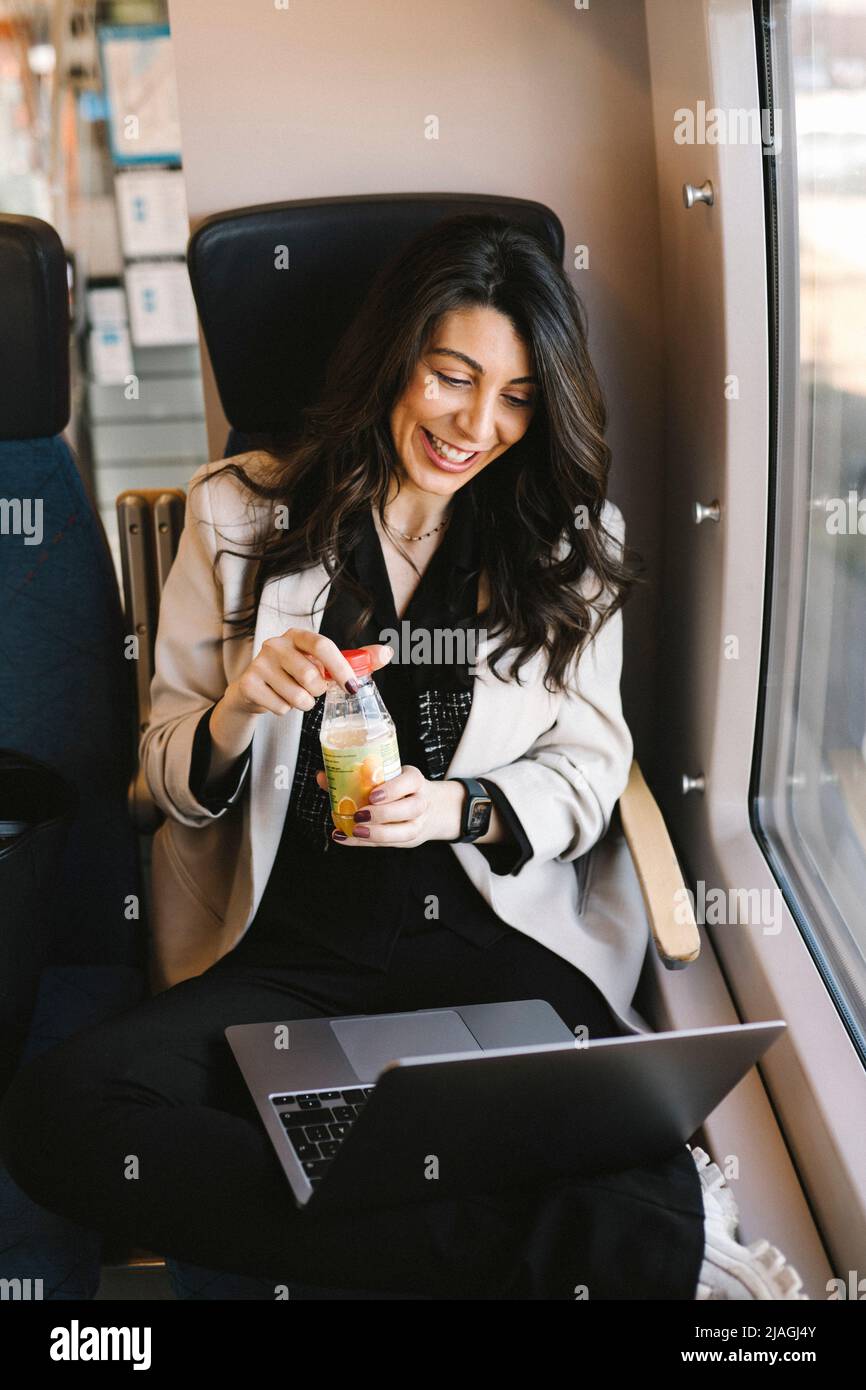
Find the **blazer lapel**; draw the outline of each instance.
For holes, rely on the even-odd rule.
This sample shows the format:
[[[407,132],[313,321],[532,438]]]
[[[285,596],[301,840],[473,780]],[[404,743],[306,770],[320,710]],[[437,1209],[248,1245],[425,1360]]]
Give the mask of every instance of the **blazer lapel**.
[[[262,715],[253,739],[250,772],[251,786],[250,819],[252,902],[255,910],[266,885],[283,829],[298,753],[303,711],[293,710],[282,717],[271,714]],[[294,626],[319,630],[330,587],[330,579],[324,566],[320,564],[296,574],[272,579],[264,586],[258,609],[253,654],[257,654],[264,642]]]

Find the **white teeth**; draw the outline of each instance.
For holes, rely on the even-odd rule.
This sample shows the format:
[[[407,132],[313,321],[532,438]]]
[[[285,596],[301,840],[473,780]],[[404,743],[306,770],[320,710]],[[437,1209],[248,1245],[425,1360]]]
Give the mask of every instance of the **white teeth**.
[[[465,462],[473,456],[473,452],[466,453],[458,451],[428,431],[430,437],[437,452],[449,461],[457,463]]]

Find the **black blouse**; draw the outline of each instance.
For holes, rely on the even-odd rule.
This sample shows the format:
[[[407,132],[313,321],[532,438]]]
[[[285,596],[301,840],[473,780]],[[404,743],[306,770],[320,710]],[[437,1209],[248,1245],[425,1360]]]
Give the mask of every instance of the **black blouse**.
[[[432,840],[410,849],[390,846],[351,847],[333,842],[329,795],[318,787],[314,774],[324,766],[319,735],[325,695],[303,716],[298,753],[285,823],[273,868],[254,918],[232,957],[262,964],[279,964],[291,936],[316,941],[343,958],[367,966],[385,969],[397,938],[407,924],[431,917],[484,948],[510,931],[467,877],[447,842]],[[373,598],[374,614],[358,637],[349,639],[349,624],[358,611],[358,601],[336,577],[331,585],[319,631],[344,649],[387,640],[385,629],[396,630],[401,639],[396,659],[372,675],[396,726],[401,762],[417,766],[431,781],[444,778],[471,709],[474,679],[464,658],[468,644],[460,642],[460,628],[475,628],[477,620],[478,568],[474,501],[469,483],[456,494],[450,525],[414,591],[402,622],[397,616],[385,561],[371,512],[366,515],[348,566]],[[233,796],[251,754],[247,749],[204,796],[210,758],[209,709],[198,723],[193,750],[189,789],[209,809],[219,811]],[[532,847],[507,797],[495,783],[481,777],[508,830],[509,841],[472,847],[486,857],[493,872],[516,874],[532,856]],[[429,641],[420,663],[409,659],[423,632],[434,638],[437,632],[453,640]]]

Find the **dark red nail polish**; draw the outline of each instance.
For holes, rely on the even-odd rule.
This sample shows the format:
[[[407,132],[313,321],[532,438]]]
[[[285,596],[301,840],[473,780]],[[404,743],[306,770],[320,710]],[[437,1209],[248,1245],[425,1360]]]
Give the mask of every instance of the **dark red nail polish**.
[[[370,834],[369,828],[362,826],[356,826],[353,832],[354,835],[361,838],[369,838]]]
[[[354,822],[362,822],[369,821],[373,818],[369,809],[362,809],[354,813]]]
[[[343,832],[335,829],[332,833],[332,837],[338,840],[345,840],[349,837]]]
[[[346,681],[345,687],[347,692],[353,695],[358,692],[359,684],[355,679],[350,679]]]

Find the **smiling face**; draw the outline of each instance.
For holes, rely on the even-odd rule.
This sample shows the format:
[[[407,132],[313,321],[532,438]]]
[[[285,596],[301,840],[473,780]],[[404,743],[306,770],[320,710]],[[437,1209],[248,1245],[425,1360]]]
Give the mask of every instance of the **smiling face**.
[[[494,309],[476,306],[446,314],[422,352],[406,391],[390,414],[393,441],[402,466],[403,485],[446,500],[525,435],[538,405],[529,350],[507,317]]]

